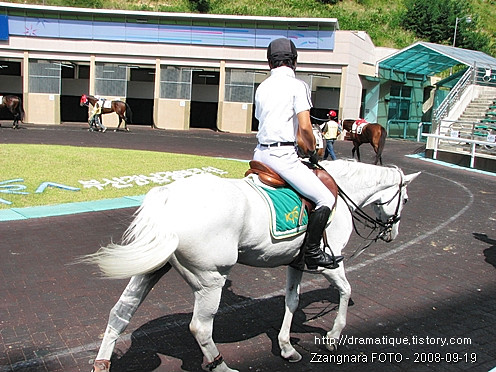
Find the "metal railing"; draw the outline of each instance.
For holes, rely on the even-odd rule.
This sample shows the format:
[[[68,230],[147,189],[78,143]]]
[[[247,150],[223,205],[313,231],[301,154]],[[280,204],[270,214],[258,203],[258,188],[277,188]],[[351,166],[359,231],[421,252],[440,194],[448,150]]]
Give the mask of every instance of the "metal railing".
[[[415,139],[419,142],[422,141],[422,132],[429,132],[432,124],[431,122],[421,122],[414,120],[399,120],[389,119],[386,124],[386,128],[387,136],[394,138],[411,139]]]
[[[433,159],[437,159],[438,148],[440,140],[452,142],[465,143],[470,144],[470,159],[471,157],[470,163],[470,167],[474,168],[475,163],[475,159],[477,152],[477,146],[491,147],[496,149],[496,142],[492,142],[476,140],[469,139],[456,137],[437,135],[435,134],[423,133],[422,136],[434,138]]]
[[[438,130],[434,134],[453,138],[468,139],[492,143],[496,142],[496,123],[491,123],[468,121],[443,120],[443,132],[441,133],[438,125]],[[490,150],[490,155],[496,156],[496,149],[490,145],[485,147]],[[470,129],[466,128],[470,126]]]
[[[449,115],[451,108],[455,106],[469,85],[474,84],[476,75],[475,73],[476,69],[473,67],[469,67],[454,87],[450,91],[448,95],[442,102],[439,107],[434,110],[432,120],[434,122],[438,122],[444,118]]]

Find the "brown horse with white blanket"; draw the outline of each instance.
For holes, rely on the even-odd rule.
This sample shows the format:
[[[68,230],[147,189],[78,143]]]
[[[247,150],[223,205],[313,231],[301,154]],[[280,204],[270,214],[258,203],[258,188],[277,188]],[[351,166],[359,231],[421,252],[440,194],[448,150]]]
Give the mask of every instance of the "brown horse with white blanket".
[[[357,160],[361,162],[360,157],[359,148],[362,143],[371,143],[376,155],[374,163],[376,166],[379,161],[382,166],[382,152],[386,141],[387,133],[384,127],[377,123],[368,123],[362,119],[355,120],[353,119],[346,119],[342,121],[342,126],[347,132],[346,139],[352,141],[353,141],[354,146],[352,150],[352,156],[353,158],[356,150]]]
[[[102,105],[101,114],[105,114],[114,112],[118,115],[119,119],[119,123],[115,131],[119,130],[122,122],[124,122],[124,130],[129,131],[127,124],[132,122],[132,112],[130,106],[125,102],[118,100],[114,100],[106,104]],[[100,99],[91,95],[82,94],[80,101],[80,106],[88,106],[90,103],[93,107]]]

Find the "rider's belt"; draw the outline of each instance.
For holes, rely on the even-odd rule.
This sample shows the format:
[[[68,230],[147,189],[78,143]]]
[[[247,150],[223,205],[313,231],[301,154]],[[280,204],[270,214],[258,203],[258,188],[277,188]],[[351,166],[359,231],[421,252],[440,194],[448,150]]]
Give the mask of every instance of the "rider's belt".
[[[266,147],[269,148],[273,147],[290,146],[295,146],[295,143],[293,142],[275,142],[277,143],[267,144],[258,144],[262,147]]]

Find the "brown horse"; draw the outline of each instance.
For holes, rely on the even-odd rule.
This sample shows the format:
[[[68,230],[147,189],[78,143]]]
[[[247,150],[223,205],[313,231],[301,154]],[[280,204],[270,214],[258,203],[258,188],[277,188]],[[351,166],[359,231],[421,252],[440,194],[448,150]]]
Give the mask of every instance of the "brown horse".
[[[25,114],[21,100],[18,96],[12,95],[5,95],[7,96],[2,96],[0,106],[0,110],[5,108],[9,110],[9,112],[13,114],[14,118],[12,129],[19,129],[19,121],[23,122]]]
[[[352,156],[353,158],[356,150],[357,160],[360,161],[359,146],[364,143],[371,143],[376,155],[374,164],[376,165],[379,161],[382,166],[382,152],[385,144],[387,133],[383,126],[377,123],[367,123],[363,120],[346,119],[342,121],[342,126],[347,132],[346,139],[352,141],[353,141],[354,146],[352,150]],[[356,130],[353,129],[353,125],[356,121],[358,125],[365,122],[365,126],[362,127],[360,134],[358,134]]]
[[[127,124],[132,122],[132,112],[130,106],[126,102],[115,100],[110,102],[109,108],[104,105],[102,107],[101,113],[104,114],[115,112],[119,118],[119,122],[118,126],[114,131],[118,131],[123,121],[124,123],[124,130],[129,131]],[[100,99],[90,95],[82,94],[80,101],[80,106],[89,106],[90,103],[93,107]]]

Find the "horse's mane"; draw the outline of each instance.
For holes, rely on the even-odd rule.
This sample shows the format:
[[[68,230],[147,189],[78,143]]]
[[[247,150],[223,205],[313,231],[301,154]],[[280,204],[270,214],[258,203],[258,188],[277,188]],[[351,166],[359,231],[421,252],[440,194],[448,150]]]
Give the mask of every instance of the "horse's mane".
[[[397,167],[393,165],[389,166],[379,166],[358,162],[353,159],[339,159],[332,161],[326,161],[322,163],[323,167],[338,181],[340,179],[354,179],[363,182],[362,186],[374,186],[380,183],[389,182],[395,182],[398,175],[401,170]]]

